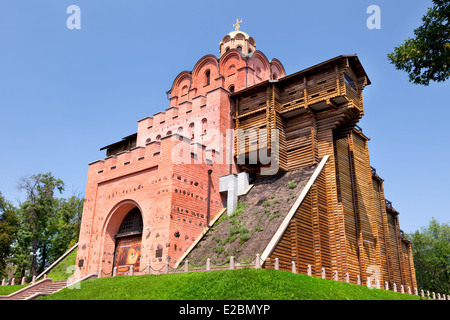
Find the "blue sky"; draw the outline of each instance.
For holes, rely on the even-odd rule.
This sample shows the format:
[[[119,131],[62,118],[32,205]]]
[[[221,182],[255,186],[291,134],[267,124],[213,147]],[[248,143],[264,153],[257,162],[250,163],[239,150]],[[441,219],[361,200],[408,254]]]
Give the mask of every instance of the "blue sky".
[[[169,107],[166,95],[175,77],[183,70],[191,70],[200,57],[210,53],[218,55],[219,41],[232,30],[236,18],[242,19],[241,30],[253,36],[259,49],[269,58],[279,58],[289,74],[342,54],[357,54],[372,82],[364,91],[366,114],[359,124],[370,139],[371,164],[385,181],[386,196],[400,213],[400,225],[408,233],[428,224],[431,217],[448,222],[450,214],[448,202],[450,195],[449,137],[448,122],[450,115],[448,97],[450,82],[420,86],[409,83],[406,74],[389,64],[386,55],[413,34],[432,1],[341,0],[337,1],[235,1],[65,0],[0,0],[0,192],[13,203],[25,198],[16,188],[19,177],[50,171],[66,183],[65,197],[74,193],[84,195],[89,162],[106,157],[100,148],[137,131],[137,121]],[[369,5],[378,5],[381,10],[381,30],[370,30],[365,26],[369,15],[365,12]],[[81,8],[81,30],[69,30],[66,25],[68,6],[74,4]]]

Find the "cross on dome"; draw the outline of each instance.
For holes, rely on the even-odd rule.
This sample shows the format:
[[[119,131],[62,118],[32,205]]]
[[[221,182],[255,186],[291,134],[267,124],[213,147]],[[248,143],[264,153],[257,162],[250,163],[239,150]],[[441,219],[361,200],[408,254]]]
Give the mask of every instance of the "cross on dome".
[[[240,25],[241,22],[242,24],[242,18],[239,22],[239,17],[237,20],[236,18],[236,23],[232,25],[234,26],[236,31],[239,31]]]

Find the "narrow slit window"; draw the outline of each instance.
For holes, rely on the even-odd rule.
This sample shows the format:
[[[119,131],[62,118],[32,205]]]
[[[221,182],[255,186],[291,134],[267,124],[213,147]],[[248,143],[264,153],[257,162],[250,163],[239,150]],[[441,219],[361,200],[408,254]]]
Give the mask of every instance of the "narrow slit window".
[[[346,73],[344,73],[344,77],[345,81],[349,86],[355,90],[356,90],[356,86],[352,78]]]

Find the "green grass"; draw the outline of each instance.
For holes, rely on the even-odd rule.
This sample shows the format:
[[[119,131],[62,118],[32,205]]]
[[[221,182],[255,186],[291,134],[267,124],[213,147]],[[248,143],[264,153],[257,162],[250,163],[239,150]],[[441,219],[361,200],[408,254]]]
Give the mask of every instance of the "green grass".
[[[0,286],[0,296],[3,295],[8,295],[23,288],[27,286],[28,285],[17,285],[11,286],[13,285],[9,285],[7,286]]]
[[[241,269],[217,271],[185,273],[162,275],[128,276],[111,277],[89,280],[81,283],[81,289],[65,289],[52,295],[39,298],[43,300],[165,300],[249,300],[386,300],[420,300],[418,296],[377,289],[371,289],[361,286],[317,278],[285,271],[279,271],[268,269]]]
[[[73,275],[75,269],[77,250],[75,249],[55,267],[48,273],[47,277],[55,281],[60,280],[66,280]]]
[[[53,269],[48,273],[47,277],[55,281],[60,280],[66,280],[73,275],[75,265],[76,261],[77,250],[76,249],[72,252]],[[0,286],[0,295],[8,295],[12,293],[21,289],[29,284],[25,285],[3,286]]]

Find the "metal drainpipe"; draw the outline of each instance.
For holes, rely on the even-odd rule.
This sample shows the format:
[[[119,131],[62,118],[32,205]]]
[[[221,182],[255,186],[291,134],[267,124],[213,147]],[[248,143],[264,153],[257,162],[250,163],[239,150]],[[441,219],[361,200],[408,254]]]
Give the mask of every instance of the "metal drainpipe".
[[[233,151],[234,140],[235,124],[233,120],[233,115],[235,115],[236,104],[235,100],[231,99],[230,100],[230,126],[231,126],[233,139],[229,138],[229,144],[228,149],[229,147],[228,154],[231,156],[225,161],[229,161],[229,173],[231,176],[232,172],[233,158],[234,158]],[[223,157],[224,155],[226,159],[227,157],[227,152],[224,153],[226,154],[221,156]],[[239,99],[239,97],[235,99]]]
[[[208,193],[207,200],[208,198],[207,207],[207,224],[209,227],[210,217],[210,208],[211,198],[210,200],[211,192],[211,175],[213,170],[212,169],[208,169]]]
[[[381,216],[383,231],[383,235],[386,251],[386,257],[388,272],[388,278],[390,283],[392,282],[391,279],[391,275],[389,258],[390,258],[388,254],[388,246],[386,236],[386,232],[383,214],[383,204],[381,196],[382,194],[381,186],[381,182],[379,182],[378,186],[379,194],[380,206]]]
[[[361,282],[362,280],[363,282],[362,275],[362,271],[361,258],[360,249],[359,242],[360,244],[359,235],[360,231],[359,230],[358,216],[357,212],[356,199],[356,195],[354,183],[353,163],[353,159],[350,144],[350,135],[347,135],[348,151],[349,164],[351,180],[352,195],[355,223],[357,247],[357,253],[359,265]]]

